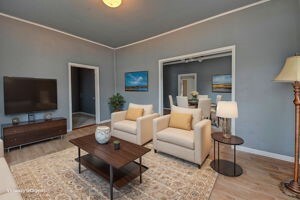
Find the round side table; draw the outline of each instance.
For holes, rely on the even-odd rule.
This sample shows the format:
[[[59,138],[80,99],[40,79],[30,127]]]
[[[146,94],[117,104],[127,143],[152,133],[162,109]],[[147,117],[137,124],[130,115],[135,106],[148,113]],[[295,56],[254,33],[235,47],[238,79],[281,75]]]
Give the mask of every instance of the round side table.
[[[233,135],[228,139],[223,137],[223,133],[221,132],[216,132],[211,134],[214,141],[214,159],[210,164],[211,167],[217,172],[226,176],[235,177],[240,176],[243,172],[243,171],[240,165],[236,164],[236,145],[241,145],[245,142],[244,141],[243,139],[237,136],[233,136]],[[228,145],[233,145],[234,147],[234,162],[229,161],[220,159],[219,147],[219,143],[222,143]],[[215,144],[217,141],[217,160],[216,157],[216,153],[215,149],[216,145]]]

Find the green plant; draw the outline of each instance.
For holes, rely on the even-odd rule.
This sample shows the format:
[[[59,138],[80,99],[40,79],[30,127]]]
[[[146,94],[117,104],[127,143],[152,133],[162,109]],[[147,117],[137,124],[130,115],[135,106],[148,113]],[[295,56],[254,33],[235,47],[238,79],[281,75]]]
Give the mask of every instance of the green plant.
[[[124,99],[124,97],[118,93],[116,93],[116,94],[109,98],[109,102],[108,103],[111,107],[113,111],[117,111],[121,110],[123,106],[126,102]]]

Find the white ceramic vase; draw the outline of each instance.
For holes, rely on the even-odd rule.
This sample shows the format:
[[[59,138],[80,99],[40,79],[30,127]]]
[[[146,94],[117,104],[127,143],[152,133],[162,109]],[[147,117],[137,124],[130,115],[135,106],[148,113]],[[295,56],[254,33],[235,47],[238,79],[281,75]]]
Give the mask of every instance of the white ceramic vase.
[[[108,142],[111,137],[110,128],[106,126],[98,126],[95,132],[95,137],[97,142],[101,144],[104,144]]]

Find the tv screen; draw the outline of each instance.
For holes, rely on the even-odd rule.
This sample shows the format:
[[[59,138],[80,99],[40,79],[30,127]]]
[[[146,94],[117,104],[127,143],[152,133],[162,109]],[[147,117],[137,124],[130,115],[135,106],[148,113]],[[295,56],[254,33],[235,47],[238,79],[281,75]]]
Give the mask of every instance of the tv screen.
[[[4,98],[5,114],[10,114],[25,113],[36,112],[40,111],[53,110],[57,109],[57,81],[54,79],[44,79],[32,78],[10,77],[4,77]]]

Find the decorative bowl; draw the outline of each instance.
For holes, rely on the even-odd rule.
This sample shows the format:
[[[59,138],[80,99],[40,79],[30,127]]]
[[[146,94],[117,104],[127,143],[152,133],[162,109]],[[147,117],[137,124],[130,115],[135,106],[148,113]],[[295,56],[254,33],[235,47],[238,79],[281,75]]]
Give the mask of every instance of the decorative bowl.
[[[96,141],[100,144],[105,144],[109,141],[111,137],[110,128],[106,126],[98,126],[96,129],[95,133],[95,137]]]

